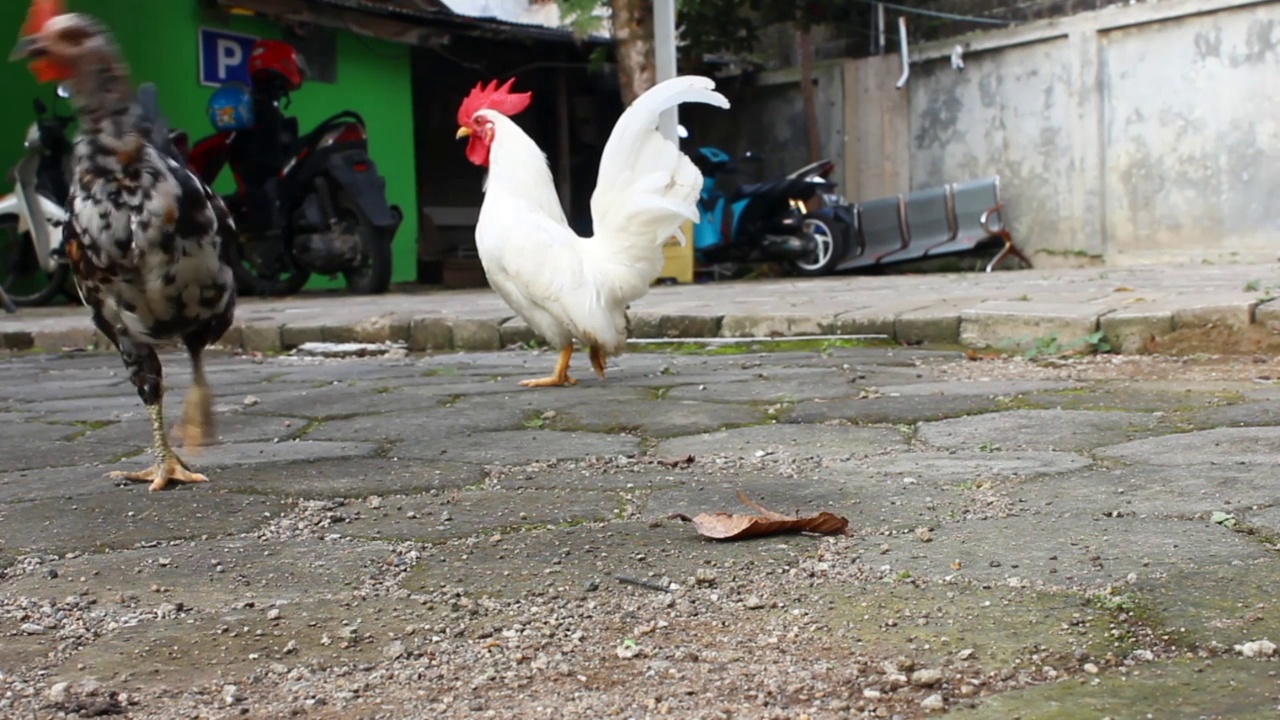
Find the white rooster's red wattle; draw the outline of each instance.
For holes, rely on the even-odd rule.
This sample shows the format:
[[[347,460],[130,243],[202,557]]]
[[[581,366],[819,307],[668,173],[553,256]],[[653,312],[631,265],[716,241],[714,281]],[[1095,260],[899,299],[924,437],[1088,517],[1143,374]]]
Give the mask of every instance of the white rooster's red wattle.
[[[568,371],[575,338],[587,345],[594,370],[603,378],[607,357],[621,353],[626,343],[626,306],[644,296],[661,271],[664,260],[662,247],[686,221],[698,222],[697,199],[702,186],[702,174],[677,145],[657,132],[659,114],[682,103],[702,103],[728,109],[729,104],[710,78],[683,75],[658,84],[636,99],[619,118],[604,148],[591,204],[594,235],[583,238],[569,228],[544,152],[511,118],[530,104],[530,94],[510,92],[513,83],[478,85],[460,107],[458,138],[468,137],[467,158],[489,170],[476,231],[477,250],[491,287],[541,336],[561,353],[554,375],[521,382],[530,387],[574,385]]]

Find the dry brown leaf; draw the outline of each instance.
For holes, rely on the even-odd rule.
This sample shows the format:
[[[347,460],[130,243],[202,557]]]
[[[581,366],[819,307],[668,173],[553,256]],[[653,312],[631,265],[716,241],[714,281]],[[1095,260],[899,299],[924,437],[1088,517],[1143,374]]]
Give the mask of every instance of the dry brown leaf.
[[[693,518],[683,515],[673,515],[672,517],[692,522],[699,534],[709,538],[734,540],[801,532],[832,535],[850,535],[847,519],[825,511],[812,516],[793,517],[771,511],[746,497],[740,490],[737,495],[741,502],[756,511],[758,515],[734,514],[721,512],[701,514]]]
[[[1119,286],[1114,289],[1114,292],[1133,292],[1134,288],[1127,286]]]

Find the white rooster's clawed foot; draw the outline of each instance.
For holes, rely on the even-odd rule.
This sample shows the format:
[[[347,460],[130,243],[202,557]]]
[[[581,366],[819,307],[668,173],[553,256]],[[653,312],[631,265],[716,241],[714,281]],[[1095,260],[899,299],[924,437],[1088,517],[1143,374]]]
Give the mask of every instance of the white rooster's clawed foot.
[[[574,346],[570,343],[561,349],[560,355],[553,375],[548,377],[520,381],[520,386],[533,388],[546,387],[560,387],[577,385],[577,380],[572,378],[567,374]]]

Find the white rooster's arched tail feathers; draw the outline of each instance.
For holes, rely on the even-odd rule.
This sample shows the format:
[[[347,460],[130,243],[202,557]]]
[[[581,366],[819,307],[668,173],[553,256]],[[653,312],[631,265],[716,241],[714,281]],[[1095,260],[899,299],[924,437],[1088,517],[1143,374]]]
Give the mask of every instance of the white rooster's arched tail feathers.
[[[728,109],[729,101],[714,89],[714,80],[699,76],[681,76],[659,83],[636,99],[619,118],[603,150],[596,187],[591,199],[594,238],[587,242],[628,276],[607,284],[617,290],[622,301],[628,302],[640,296],[661,270],[662,260],[661,244],[679,232],[679,226],[686,220],[698,221],[697,202],[703,177],[691,160],[682,153],[676,143],[665,138],[656,130],[660,114],[669,108],[692,101]]]

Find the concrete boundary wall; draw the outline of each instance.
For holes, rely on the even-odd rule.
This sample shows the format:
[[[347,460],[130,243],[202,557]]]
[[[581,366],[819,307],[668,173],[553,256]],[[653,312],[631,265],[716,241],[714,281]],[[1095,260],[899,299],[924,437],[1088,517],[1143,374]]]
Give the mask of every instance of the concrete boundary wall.
[[[1077,14],[910,48],[911,74],[905,90],[894,89],[902,67],[897,54],[817,64],[823,153],[844,163],[837,176],[848,198],[865,200],[999,173],[1014,234],[1038,264],[1146,264],[1156,262],[1253,262],[1274,260],[1280,250],[1280,205],[1274,200],[1280,187],[1280,0],[1164,0]],[[796,68],[760,74],[754,88],[739,90],[752,132],[733,130],[744,115],[716,119],[713,134],[752,134],[755,147],[789,145],[791,153],[773,151],[777,173],[801,162],[803,115]],[[965,47],[963,72],[952,69],[949,56],[957,43]],[[768,93],[771,105],[762,113],[752,94]]]
[[[912,71],[905,93],[907,138],[883,149],[894,166],[908,165],[906,184],[898,176],[876,187],[886,160],[868,161],[866,151],[845,153],[862,163],[846,171],[854,185],[883,194],[998,173],[1016,237],[1040,259],[1099,257],[1114,265],[1177,261],[1257,261],[1274,259],[1280,246],[1280,213],[1274,201],[1280,179],[1280,4],[1276,0],[1170,0],[1111,8],[914,48]],[[956,43],[966,47],[964,72],[953,70],[949,58]],[[854,107],[847,116],[864,123],[877,110]],[[879,92],[879,107],[902,107],[902,99]],[[846,96],[864,98],[869,94],[846,88]],[[868,60],[849,62],[859,73]]]

